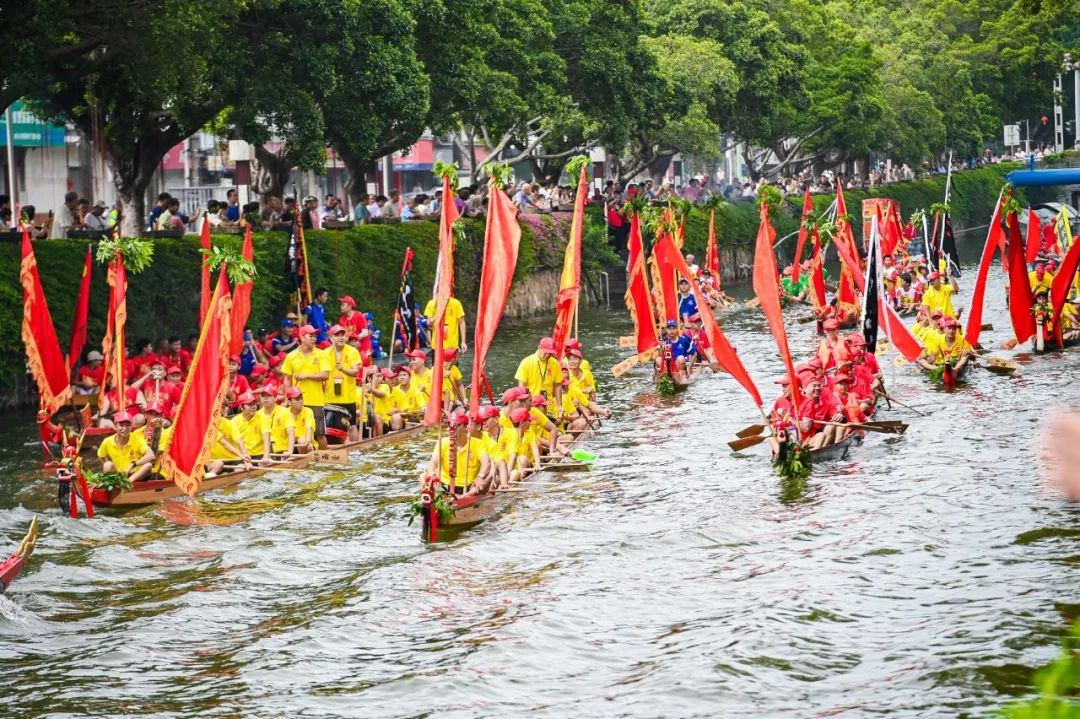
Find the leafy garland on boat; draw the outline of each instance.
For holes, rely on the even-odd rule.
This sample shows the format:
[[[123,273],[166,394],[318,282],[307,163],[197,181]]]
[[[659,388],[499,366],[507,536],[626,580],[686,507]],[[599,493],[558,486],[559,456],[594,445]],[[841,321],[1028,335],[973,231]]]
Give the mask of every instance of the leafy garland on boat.
[[[677,392],[676,385],[671,375],[667,374],[663,374],[658,378],[656,386],[658,392],[661,396],[668,397],[673,397]]]
[[[92,487],[108,491],[116,489],[123,491],[132,489],[132,483],[129,477],[125,474],[117,472],[97,472],[90,470],[84,470],[84,476],[88,484]]]
[[[775,463],[777,474],[784,480],[800,480],[809,477],[811,473],[812,462],[810,449],[804,445],[790,442],[785,452],[781,452]]]
[[[446,488],[440,484],[434,493],[433,504],[438,516],[439,523],[447,522],[454,517],[456,510],[452,498]],[[410,526],[417,517],[422,517],[426,511],[422,499],[419,495],[409,503],[404,518],[408,520]]]

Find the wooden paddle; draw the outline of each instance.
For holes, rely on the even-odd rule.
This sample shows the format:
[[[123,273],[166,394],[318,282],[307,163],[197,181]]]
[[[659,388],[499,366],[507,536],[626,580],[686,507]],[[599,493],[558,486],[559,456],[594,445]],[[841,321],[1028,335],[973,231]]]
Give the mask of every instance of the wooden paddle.
[[[877,426],[865,423],[844,423],[825,421],[816,421],[816,423],[828,426],[847,427],[845,428],[860,429],[875,432],[889,434],[899,434],[901,435],[905,433],[908,425],[904,424],[888,426]]]
[[[806,324],[814,321],[817,319],[816,315],[809,315],[807,316],[803,316],[796,319],[796,322],[800,324]]]
[[[875,420],[873,421],[868,421],[859,425],[860,427],[881,428],[888,428],[903,427],[906,432],[907,425],[901,421],[897,420]],[[737,433],[737,437],[741,439],[761,434],[768,427],[763,424],[751,425]]]
[[[767,435],[752,436],[739,439],[728,442],[729,447],[734,451],[739,451],[756,445],[768,439],[771,435],[765,434]]]
[[[993,372],[1003,374],[1012,374],[1021,368],[1020,364],[1011,360],[973,353],[974,356],[988,364],[984,365],[977,365]]]
[[[753,424],[736,433],[737,438],[745,438],[751,436],[761,434],[768,426],[764,424]]]
[[[620,349],[634,348],[636,345],[636,338],[633,336],[620,336],[619,338],[618,345]]]
[[[990,323],[986,323],[981,325],[980,330],[983,331],[992,331],[994,330],[994,326]]]
[[[752,309],[757,308],[761,303],[761,299],[755,297],[745,303],[745,309]]]
[[[896,404],[915,413],[920,416],[927,416],[926,414],[914,408],[900,402],[883,390],[876,390],[875,394],[883,398],[888,402]]]

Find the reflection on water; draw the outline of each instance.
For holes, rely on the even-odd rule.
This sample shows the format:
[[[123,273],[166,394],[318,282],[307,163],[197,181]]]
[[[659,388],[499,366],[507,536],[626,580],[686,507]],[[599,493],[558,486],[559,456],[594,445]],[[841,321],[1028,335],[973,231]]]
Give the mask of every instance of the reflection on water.
[[[1048,407],[1073,402],[1076,353],[1027,358],[1019,378],[973,373],[968,387],[945,395],[911,370],[883,362],[895,398],[928,416],[896,408],[888,416],[911,421],[905,437],[873,435],[846,460],[818,465],[807,481],[782,482],[770,471],[766,444],[733,456],[724,444],[758,415],[734,380],[717,374],[670,401],[652,393],[644,367],[616,380],[604,370],[619,359],[618,336],[631,330],[624,313],[596,311],[582,317],[583,336],[615,417],[586,446],[599,456],[591,472],[553,476],[529,487],[499,519],[428,547],[402,517],[431,440],[384,447],[337,471],[274,472],[221,492],[76,522],[58,514],[52,482],[32,469],[36,455],[27,416],[0,427],[0,549],[15,545],[34,511],[44,514],[42,539],[26,573],[0,603],[0,678],[8,689],[5,717],[80,715],[113,716],[540,716],[979,716],[1030,686],[1030,669],[1052,658],[1063,629],[1077,616],[1078,512],[1045,489],[1036,474],[1033,443]],[[722,318],[725,327],[764,393],[781,366],[758,314],[739,310]],[[497,391],[546,325],[537,321],[502,328],[490,369]],[[999,291],[990,293],[984,345],[998,346],[1009,324]],[[794,323],[788,327],[797,353],[810,352],[809,326]]]

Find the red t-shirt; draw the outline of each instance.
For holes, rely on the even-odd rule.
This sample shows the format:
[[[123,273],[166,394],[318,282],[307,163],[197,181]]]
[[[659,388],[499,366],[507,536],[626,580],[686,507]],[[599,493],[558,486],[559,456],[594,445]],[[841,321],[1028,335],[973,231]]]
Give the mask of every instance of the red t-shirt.
[[[350,318],[343,315],[339,318],[338,323],[347,329],[353,330],[350,334],[358,334],[368,328],[368,323],[364,314],[358,311],[354,311]],[[361,355],[365,352],[371,352],[371,339],[369,335],[360,339],[360,347]]]
[[[81,382],[82,378],[86,377],[91,379],[93,383],[99,387],[104,383],[105,371],[104,365],[94,369],[86,365],[82,365],[77,372],[77,379]]]
[[[151,365],[158,361],[157,356],[152,352],[147,355],[140,355],[128,360],[131,364],[132,369],[131,374],[137,377],[148,372]]]
[[[139,393],[139,388],[128,386],[125,391],[126,408],[136,406]],[[115,389],[111,389],[106,394],[113,412],[119,410],[118,395]]]
[[[236,406],[236,400],[243,394],[250,391],[250,384],[245,376],[237,373],[236,377],[232,380],[229,391],[233,396],[233,405]]]
[[[800,413],[801,418],[807,418],[815,420],[810,431],[805,436],[811,436],[823,428],[818,422],[831,420],[840,409],[835,396],[823,392],[817,400],[808,397],[802,405]]]

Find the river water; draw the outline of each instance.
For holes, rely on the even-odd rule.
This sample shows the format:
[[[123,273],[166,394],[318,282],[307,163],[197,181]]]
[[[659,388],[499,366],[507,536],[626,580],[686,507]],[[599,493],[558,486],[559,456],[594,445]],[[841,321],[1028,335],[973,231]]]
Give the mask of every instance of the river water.
[[[591,472],[556,476],[533,487],[499,518],[431,546],[402,517],[431,441],[415,441],[357,457],[346,471],[270,474],[225,491],[123,514],[107,511],[92,520],[61,517],[52,481],[32,469],[36,460],[29,417],[9,417],[0,428],[0,554],[16,543],[35,511],[44,519],[42,537],[25,574],[0,601],[0,683],[5,717],[135,716],[270,717],[661,717],[984,716],[1030,688],[1030,669],[1051,659],[1070,620],[1080,615],[1075,579],[1080,513],[1044,486],[1036,462],[1035,440],[1048,409],[1075,401],[1076,352],[1030,359],[1016,379],[974,372],[967,388],[944,395],[913,371],[883,362],[895,397],[929,416],[898,409],[888,415],[912,423],[905,437],[873,435],[847,460],[817,466],[805,486],[781,486],[760,447],[735,457],[724,444],[758,416],[746,394],[725,374],[708,378],[675,400],[659,399],[641,370],[615,380],[606,369],[623,357],[616,340],[631,329],[624,310],[585,312],[580,330],[602,386],[602,400],[618,413],[587,446],[599,456]],[[739,310],[724,317],[724,326],[769,402],[780,363],[759,313]],[[531,322],[503,328],[492,361],[493,385],[502,387],[548,323]],[[1010,335],[996,266],[983,344],[996,346]],[[789,312],[793,349],[809,353],[811,325],[794,324],[798,309]]]

